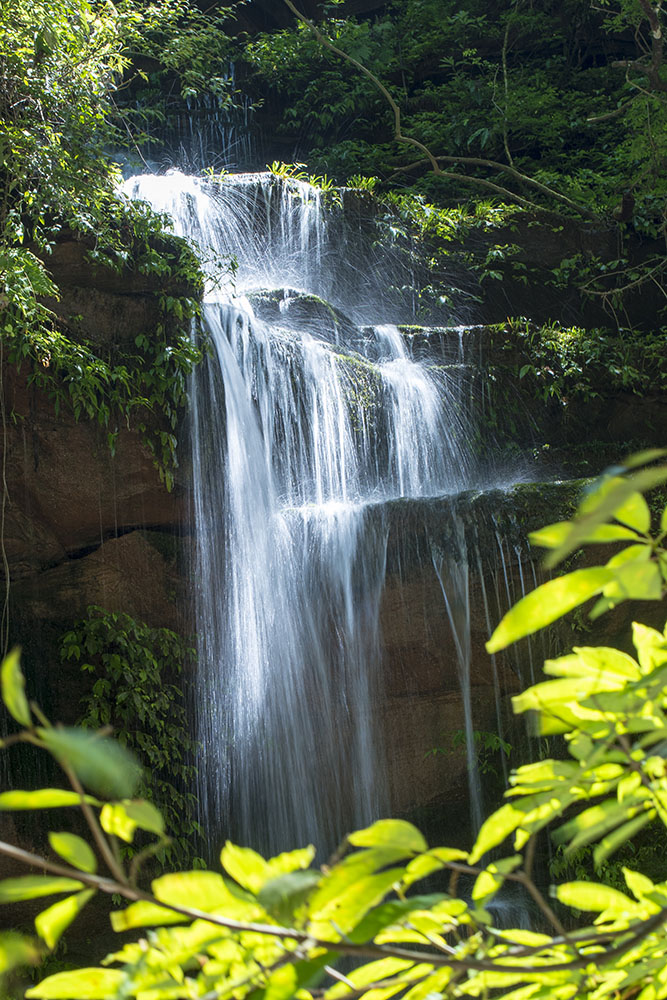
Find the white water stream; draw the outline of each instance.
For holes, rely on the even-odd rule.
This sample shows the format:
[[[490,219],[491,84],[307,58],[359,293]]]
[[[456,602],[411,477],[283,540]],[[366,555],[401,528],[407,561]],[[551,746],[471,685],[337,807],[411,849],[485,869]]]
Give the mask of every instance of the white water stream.
[[[371,821],[389,810],[377,709],[382,686],[379,610],[388,537],[381,505],[394,498],[450,495],[475,485],[476,471],[469,447],[471,417],[460,377],[409,358],[400,330],[391,324],[380,283],[372,287],[364,260],[349,258],[344,225],[330,223],[319,191],[299,181],[278,182],[269,174],[229,176],[220,185],[174,173],[131,178],[125,190],[171,215],[176,231],[201,248],[211,280],[203,315],[213,346],[212,357],[198,369],[192,384],[192,442],[197,561],[195,575],[199,659],[196,729],[204,750],[199,795],[207,822],[260,849],[274,851],[309,842],[331,849],[343,832]],[[467,565],[456,554],[445,583],[443,559],[434,560],[452,624],[465,697],[466,640]],[[239,263],[234,287],[214,281],[220,258],[233,255]],[[295,293],[320,296],[351,317],[351,323],[324,303]],[[479,802],[475,791],[475,821],[479,822]]]

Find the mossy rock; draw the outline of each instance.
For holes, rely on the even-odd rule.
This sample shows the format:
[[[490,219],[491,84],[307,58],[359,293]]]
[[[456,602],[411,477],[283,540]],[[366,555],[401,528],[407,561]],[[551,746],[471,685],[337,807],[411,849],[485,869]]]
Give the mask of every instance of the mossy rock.
[[[308,332],[314,335],[335,343],[352,343],[359,340],[361,333],[351,320],[339,310],[318,296],[286,288],[283,289],[262,290],[250,293],[248,297],[257,318],[265,322]]]

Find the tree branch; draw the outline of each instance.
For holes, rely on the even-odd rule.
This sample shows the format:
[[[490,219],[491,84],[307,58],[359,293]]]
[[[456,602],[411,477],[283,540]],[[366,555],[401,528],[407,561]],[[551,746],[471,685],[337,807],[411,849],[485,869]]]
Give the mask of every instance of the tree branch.
[[[282,0],[299,21],[310,29],[322,45],[355,67],[372,82],[391,108],[394,118],[394,138],[396,142],[413,146],[421,151],[435,175],[479,186],[483,186],[529,209],[540,212],[548,211],[502,187],[480,178],[474,178],[461,174],[447,173],[440,168],[439,162],[483,165],[509,173],[521,182],[532,186],[544,193],[559,200],[586,217],[593,219],[599,219],[597,215],[544,185],[540,184],[509,165],[467,157],[437,157],[425,144],[414,138],[405,135],[402,130],[400,107],[380,79],[359,61],[334,44],[319,28],[316,24],[299,11],[292,0]]]
[[[77,869],[44,858],[0,840],[0,853],[33,868],[75,880],[109,894],[117,894],[130,901],[145,901],[193,920],[201,920],[233,931],[255,933],[307,945],[311,948],[323,948],[331,952],[366,958],[381,958],[394,957],[419,964],[426,962],[435,967],[446,967],[456,970],[463,970],[516,973],[526,973],[527,966],[510,964],[501,954],[494,962],[479,959],[450,957],[438,952],[417,951],[389,945],[355,944],[344,940],[334,941],[314,937],[305,930],[236,920],[193,908],[159,901],[154,895],[110,879],[83,872]],[[629,950],[641,940],[667,922],[667,908],[663,908],[646,920],[639,921],[631,928],[605,932],[577,935],[550,941],[548,946],[516,947],[508,957],[517,958],[547,951],[556,944],[566,944],[576,948],[584,944],[602,946],[621,938],[620,942],[607,950],[596,953],[595,960],[597,964],[609,962]],[[565,962],[540,963],[540,970],[544,972],[566,971],[590,965],[591,955],[577,956]]]

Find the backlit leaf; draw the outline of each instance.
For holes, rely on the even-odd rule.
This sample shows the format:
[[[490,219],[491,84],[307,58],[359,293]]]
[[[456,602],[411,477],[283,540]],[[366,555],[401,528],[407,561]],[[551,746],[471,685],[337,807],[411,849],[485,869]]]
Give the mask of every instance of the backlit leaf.
[[[503,876],[512,873],[522,862],[522,856],[516,855],[511,857],[500,859],[487,865],[486,869],[479,874],[473,886],[472,893],[472,899],[479,906],[483,906],[488,902],[492,900],[495,895],[502,887],[505,880]]]
[[[289,964],[278,969],[271,973],[267,981],[264,998],[264,1000],[288,1000],[293,997],[297,986],[297,972],[293,965]]]
[[[55,947],[62,934],[72,922],[88,901],[95,894],[95,890],[90,889],[71,896],[54,904],[46,910],[42,911],[35,919],[35,926],[38,934],[51,950]]]
[[[376,822],[369,827],[349,835],[348,840],[353,846],[362,847],[390,847],[404,850],[408,853],[420,853],[428,850],[428,845],[419,830],[407,821],[390,819],[384,819]]]
[[[469,863],[474,864],[490,850],[500,844],[522,824],[525,816],[525,809],[519,807],[510,801],[502,806],[487,818],[480,829],[474,846],[469,856]]]
[[[259,908],[253,903],[248,903],[240,899],[231,892],[222,875],[216,872],[203,870],[168,874],[155,879],[152,884],[152,891],[158,901],[196,909],[206,913],[223,912],[231,917],[256,913]]]
[[[221,863],[230,876],[243,887],[256,894],[273,875],[273,873],[264,858],[252,849],[238,846],[227,841],[221,852]]]
[[[94,853],[88,843],[76,835],[64,832],[60,833],[50,832],[48,836],[52,849],[74,867],[88,873],[95,873],[97,869],[97,860]]]
[[[620,507],[616,508],[614,515],[615,519],[640,533],[644,534],[649,531],[651,518],[648,506],[643,496],[637,492],[632,492],[625,500]]]
[[[15,878],[7,879],[0,882],[0,903],[18,902],[53,894],[76,891],[83,888],[82,882],[73,879],[46,875],[28,875]]]
[[[602,524],[595,527],[581,542],[585,544],[606,544],[617,541],[637,541],[638,536],[636,531],[624,526],[615,524]],[[529,539],[532,545],[553,549],[557,548],[564,543],[571,529],[571,522],[566,521],[555,523],[529,533]]]
[[[30,727],[32,723],[28,702],[25,695],[25,680],[20,665],[20,649],[15,646],[4,659],[0,670],[2,698],[7,709],[16,721],[26,728]]]
[[[602,912],[612,908],[618,912],[630,912],[635,908],[635,904],[624,894],[609,886],[597,883],[578,881],[573,881],[554,887],[554,895],[563,904],[583,911]]]
[[[119,994],[126,978],[125,973],[119,970],[96,968],[84,968],[71,971],[56,973],[26,991],[25,995],[28,1000],[72,1000],[72,998],[85,998],[85,1000],[106,1000]]]
[[[488,653],[495,653],[521,638],[531,634],[549,624],[602,591],[603,587],[613,579],[614,572],[601,566],[596,568],[576,570],[570,574],[548,581],[519,601],[504,617],[486,645]]]
[[[80,797],[76,792],[64,789],[52,789],[48,788],[32,791],[14,790],[0,793],[0,810],[33,810],[45,808],[60,808],[80,805]],[[89,804],[99,806],[99,801],[90,796],[85,796],[85,801]]]
[[[144,800],[125,800],[121,802],[106,803],[101,812],[100,821],[103,829],[108,833],[119,837],[128,843],[132,842],[137,828],[162,836],[164,832],[164,820],[158,809],[151,803]]]
[[[407,914],[416,909],[426,910],[445,898],[441,893],[427,896],[414,896],[404,900],[397,900],[386,903],[372,909],[348,935],[349,939],[356,943],[361,943],[371,940],[383,929],[397,923]]]
[[[571,530],[561,546],[552,553],[545,562],[551,568],[559,563],[576,549],[596,526],[611,519],[621,509],[630,495],[644,492],[667,481],[667,466],[661,467],[645,469],[627,478],[614,477],[606,480],[593,492],[586,497],[580,506],[577,516],[573,522]]]
[[[310,909],[312,925],[317,927],[317,931],[313,930],[315,935],[341,931],[346,934],[356,926],[367,912],[380,903],[392,888],[401,879],[404,868],[394,868],[380,873],[364,877],[347,886],[344,890],[329,898],[323,903],[320,889],[316,889],[310,903]],[[324,882],[324,889],[328,889],[327,878]]]
[[[123,911],[111,911],[110,918],[113,929],[116,933],[138,927],[158,926],[186,922],[188,918],[164,907],[147,901],[139,901],[132,904]]]

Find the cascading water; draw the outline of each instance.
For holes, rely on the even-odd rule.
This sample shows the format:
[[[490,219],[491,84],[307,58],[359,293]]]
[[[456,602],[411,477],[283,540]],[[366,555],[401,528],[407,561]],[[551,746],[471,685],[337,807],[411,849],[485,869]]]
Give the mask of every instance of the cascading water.
[[[469,448],[471,416],[459,371],[431,367],[409,356],[399,329],[385,324],[394,304],[380,279],[369,296],[369,274],[349,258],[345,225],[332,225],[323,209],[321,192],[300,181],[277,182],[271,175],[238,175],[217,185],[176,173],[130,179],[126,190],[172,216],[176,231],[200,247],[212,280],[203,314],[213,347],[212,356],[197,372],[192,385],[194,516],[197,536],[196,609],[199,650],[197,728],[204,751],[200,796],[204,817],[242,842],[272,852],[310,841],[330,849],[345,831],[371,821],[389,810],[379,727],[374,715],[382,684],[379,606],[385,571],[387,532],[382,505],[394,498],[440,496],[469,488],[478,476]],[[215,281],[216,259],[233,255],[239,261],[234,288],[220,289]],[[468,579],[457,596],[443,587],[455,628]],[[269,321],[258,316],[268,301],[276,307]],[[461,632],[459,664],[465,674],[465,640]],[[352,317],[353,322],[313,295],[320,296]]]

